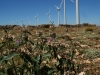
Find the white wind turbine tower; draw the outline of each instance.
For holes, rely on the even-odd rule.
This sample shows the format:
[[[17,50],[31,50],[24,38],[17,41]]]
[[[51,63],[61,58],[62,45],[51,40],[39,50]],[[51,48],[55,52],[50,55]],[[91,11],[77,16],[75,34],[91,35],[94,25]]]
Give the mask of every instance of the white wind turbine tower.
[[[66,0],[62,0],[64,1],[64,24],[68,23],[66,21]],[[73,0],[70,1],[75,2]]]
[[[66,0],[64,0],[64,24],[66,24]]]
[[[36,18],[37,24],[35,25],[38,25],[38,13],[37,16],[33,16]]]
[[[60,11],[63,1],[63,0],[62,1],[59,8],[58,6],[57,8],[56,4],[55,6],[58,11],[58,26],[60,23]]]
[[[49,23],[51,21],[50,16],[50,10],[49,8],[49,13],[45,14],[48,16],[49,19]]]
[[[80,24],[80,17],[79,6],[79,0],[76,0],[76,24]]]
[[[79,6],[79,0],[76,0],[76,24],[80,24],[80,17]],[[70,1],[75,2],[73,0]]]

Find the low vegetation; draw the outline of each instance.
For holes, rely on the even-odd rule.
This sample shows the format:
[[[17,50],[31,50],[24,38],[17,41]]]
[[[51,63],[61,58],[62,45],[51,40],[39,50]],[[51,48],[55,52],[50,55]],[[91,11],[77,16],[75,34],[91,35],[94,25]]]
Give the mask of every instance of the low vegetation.
[[[88,27],[84,30],[89,31],[93,31],[93,28],[92,27]]]
[[[24,27],[15,26],[11,26],[13,27],[6,26],[1,29],[1,31],[0,38],[1,36],[0,45],[0,75],[79,75],[79,73],[83,72],[87,75],[99,75],[100,73],[100,64],[99,66],[100,60],[100,38],[100,34],[98,34],[99,28],[96,29],[96,27],[88,28],[81,26],[83,27],[76,27],[54,26],[52,22],[52,25],[48,27],[49,26],[37,27],[30,27],[22,26]],[[86,32],[86,31],[90,31],[91,32]]]

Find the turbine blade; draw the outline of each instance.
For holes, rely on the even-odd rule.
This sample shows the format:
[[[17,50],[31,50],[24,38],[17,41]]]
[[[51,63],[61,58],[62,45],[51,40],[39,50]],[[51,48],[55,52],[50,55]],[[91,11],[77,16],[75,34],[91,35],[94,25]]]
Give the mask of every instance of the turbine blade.
[[[49,12],[50,14],[50,11],[51,7],[50,7]]]
[[[62,0],[60,5],[60,9],[61,8],[63,1],[64,0]]]
[[[74,2],[74,0],[70,0],[73,2]]]
[[[55,5],[55,6],[58,10],[60,8]]]

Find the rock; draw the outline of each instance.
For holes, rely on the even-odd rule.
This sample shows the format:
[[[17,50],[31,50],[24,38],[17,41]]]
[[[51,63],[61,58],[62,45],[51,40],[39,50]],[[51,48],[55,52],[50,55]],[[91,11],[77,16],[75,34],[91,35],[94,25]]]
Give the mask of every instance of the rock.
[[[77,75],[85,75],[85,72],[81,72]]]
[[[87,63],[90,64],[92,62],[89,60],[83,60],[83,63]]]
[[[88,45],[79,45],[83,48],[88,48]]]

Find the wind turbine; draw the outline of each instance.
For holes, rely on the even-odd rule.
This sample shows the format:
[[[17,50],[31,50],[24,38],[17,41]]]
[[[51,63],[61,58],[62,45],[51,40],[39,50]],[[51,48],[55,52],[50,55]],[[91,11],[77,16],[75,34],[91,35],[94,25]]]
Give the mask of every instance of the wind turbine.
[[[17,26],[18,24],[18,19],[17,21]]]
[[[28,17],[27,22],[28,20],[28,25],[30,25],[30,21]]]
[[[36,18],[37,24],[38,26],[38,13],[37,16],[33,16]]]
[[[22,23],[23,26],[23,19],[21,19]]]
[[[49,19],[49,23],[51,21],[50,16],[50,10],[49,8],[49,13],[45,14],[48,16]]]
[[[14,26],[14,21],[13,24]]]
[[[63,0],[62,1],[59,8],[58,6],[57,8],[56,4],[55,6],[58,11],[58,26],[60,23],[60,11],[63,1]]]

